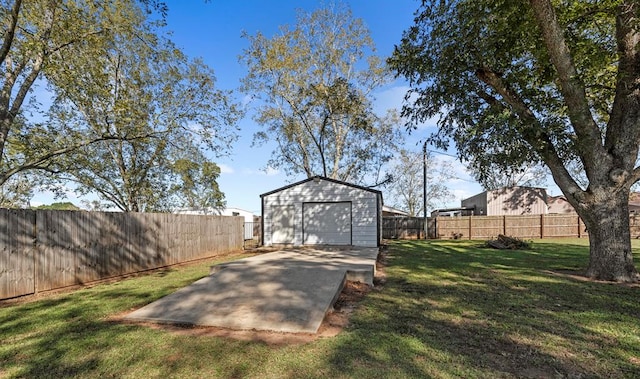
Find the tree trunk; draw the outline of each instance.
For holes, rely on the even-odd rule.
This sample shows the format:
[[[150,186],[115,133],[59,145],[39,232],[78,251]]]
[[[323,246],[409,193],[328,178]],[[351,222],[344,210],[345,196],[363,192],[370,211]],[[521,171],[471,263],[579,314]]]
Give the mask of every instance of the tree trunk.
[[[5,148],[9,135],[10,129],[14,122],[14,117],[10,116],[7,112],[3,112],[0,116],[0,158],[5,156],[4,152]],[[0,180],[0,186],[9,178],[5,178],[5,171],[6,167],[2,167],[3,171],[1,172],[2,176],[2,180]],[[5,159],[0,159],[0,163],[5,163]]]
[[[628,202],[629,198],[628,191],[618,191],[614,193],[610,193],[605,197],[597,197],[590,206],[580,212],[589,233],[590,249],[590,260],[586,275],[591,278],[601,280],[624,282],[638,281],[639,277],[633,262],[630,234],[629,213]]]

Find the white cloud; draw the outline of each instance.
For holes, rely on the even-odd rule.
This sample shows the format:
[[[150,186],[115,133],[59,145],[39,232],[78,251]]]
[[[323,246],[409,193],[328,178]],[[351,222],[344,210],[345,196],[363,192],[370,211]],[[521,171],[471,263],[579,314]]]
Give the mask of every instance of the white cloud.
[[[276,176],[280,174],[280,171],[277,169],[269,167],[265,168],[257,169],[249,169],[249,168],[242,170],[243,174],[250,175]]]
[[[280,172],[279,170],[271,167],[267,167],[266,170],[264,170],[265,175],[270,176],[274,176],[279,174]]]
[[[234,173],[234,169],[230,166],[226,164],[222,163],[219,163],[217,164],[220,169],[220,172],[224,174],[229,174]]]
[[[404,85],[394,86],[375,93],[374,111],[379,114],[384,114],[389,109],[395,109],[400,111],[403,105],[404,101],[404,96],[411,87]]]

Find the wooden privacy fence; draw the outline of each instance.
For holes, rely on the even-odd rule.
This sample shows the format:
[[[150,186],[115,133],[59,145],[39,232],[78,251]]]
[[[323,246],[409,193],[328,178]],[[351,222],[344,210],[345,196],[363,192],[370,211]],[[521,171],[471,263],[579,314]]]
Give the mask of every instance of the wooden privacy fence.
[[[554,214],[550,215],[498,216],[437,217],[428,219],[428,238],[459,239],[488,239],[501,234],[521,238],[587,237],[588,233],[583,222],[576,214],[560,215]],[[383,222],[383,238],[413,239],[424,238],[424,219],[413,217],[384,217]],[[633,238],[640,238],[640,215],[631,215],[630,220],[630,231]]]
[[[383,217],[382,224],[383,238],[388,239],[425,239],[425,229],[424,225],[425,219],[420,217]],[[429,227],[429,234],[434,235],[435,233],[433,229],[434,219],[428,219]]]
[[[0,209],[0,300],[143,271],[212,256],[229,251],[242,249],[244,222],[243,217],[132,213],[86,212],[82,211],[18,210]]]
[[[553,215],[500,216],[477,216],[455,217],[439,217],[435,219],[437,234],[433,237],[442,238],[485,239],[495,237],[501,234],[521,238],[586,237],[588,234],[583,223],[577,215]]]

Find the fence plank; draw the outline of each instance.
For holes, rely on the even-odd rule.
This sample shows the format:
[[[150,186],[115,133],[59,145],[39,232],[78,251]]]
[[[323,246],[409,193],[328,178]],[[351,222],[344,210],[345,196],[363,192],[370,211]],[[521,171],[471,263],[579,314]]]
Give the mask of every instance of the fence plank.
[[[243,249],[243,217],[103,212],[32,210],[14,210],[0,209],[0,299],[10,298],[142,271],[212,256],[220,253]]]
[[[545,237],[579,237],[581,236],[579,231],[580,227],[579,217],[576,215],[544,215],[544,233]]]
[[[70,212],[44,210],[36,212],[37,263],[36,284],[36,291],[44,291],[76,284],[76,251],[78,247],[74,245],[74,235],[79,232]]]
[[[469,217],[471,224],[471,230],[470,239],[490,238],[495,237],[502,233],[504,226],[504,217],[500,216],[485,216],[483,217]]]
[[[28,210],[0,209],[0,299],[15,297],[35,293],[35,250],[34,245],[35,235],[33,230],[35,215],[33,211]]]
[[[383,238],[390,239],[424,239],[425,235],[424,218],[416,217],[383,217],[382,226]]]
[[[533,215],[529,216],[506,216],[505,221],[507,225],[506,230],[506,235],[519,238],[540,238],[540,219],[539,215]]]

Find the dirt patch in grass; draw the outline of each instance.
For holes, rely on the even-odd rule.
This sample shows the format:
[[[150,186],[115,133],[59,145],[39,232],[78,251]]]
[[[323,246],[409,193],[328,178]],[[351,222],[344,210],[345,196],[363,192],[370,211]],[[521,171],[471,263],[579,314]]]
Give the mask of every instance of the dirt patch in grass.
[[[349,324],[349,317],[357,307],[358,303],[372,290],[379,291],[386,281],[385,269],[386,261],[386,251],[382,248],[376,264],[376,273],[374,277],[374,287],[358,282],[348,281],[334,304],[333,308],[325,317],[317,333],[290,333],[255,330],[238,330],[216,327],[179,324],[165,324],[124,321],[123,319],[129,312],[116,315],[109,320],[112,322],[131,323],[182,335],[220,337],[243,341],[261,342],[271,346],[283,346],[309,343],[318,339],[334,337],[344,330]]]

